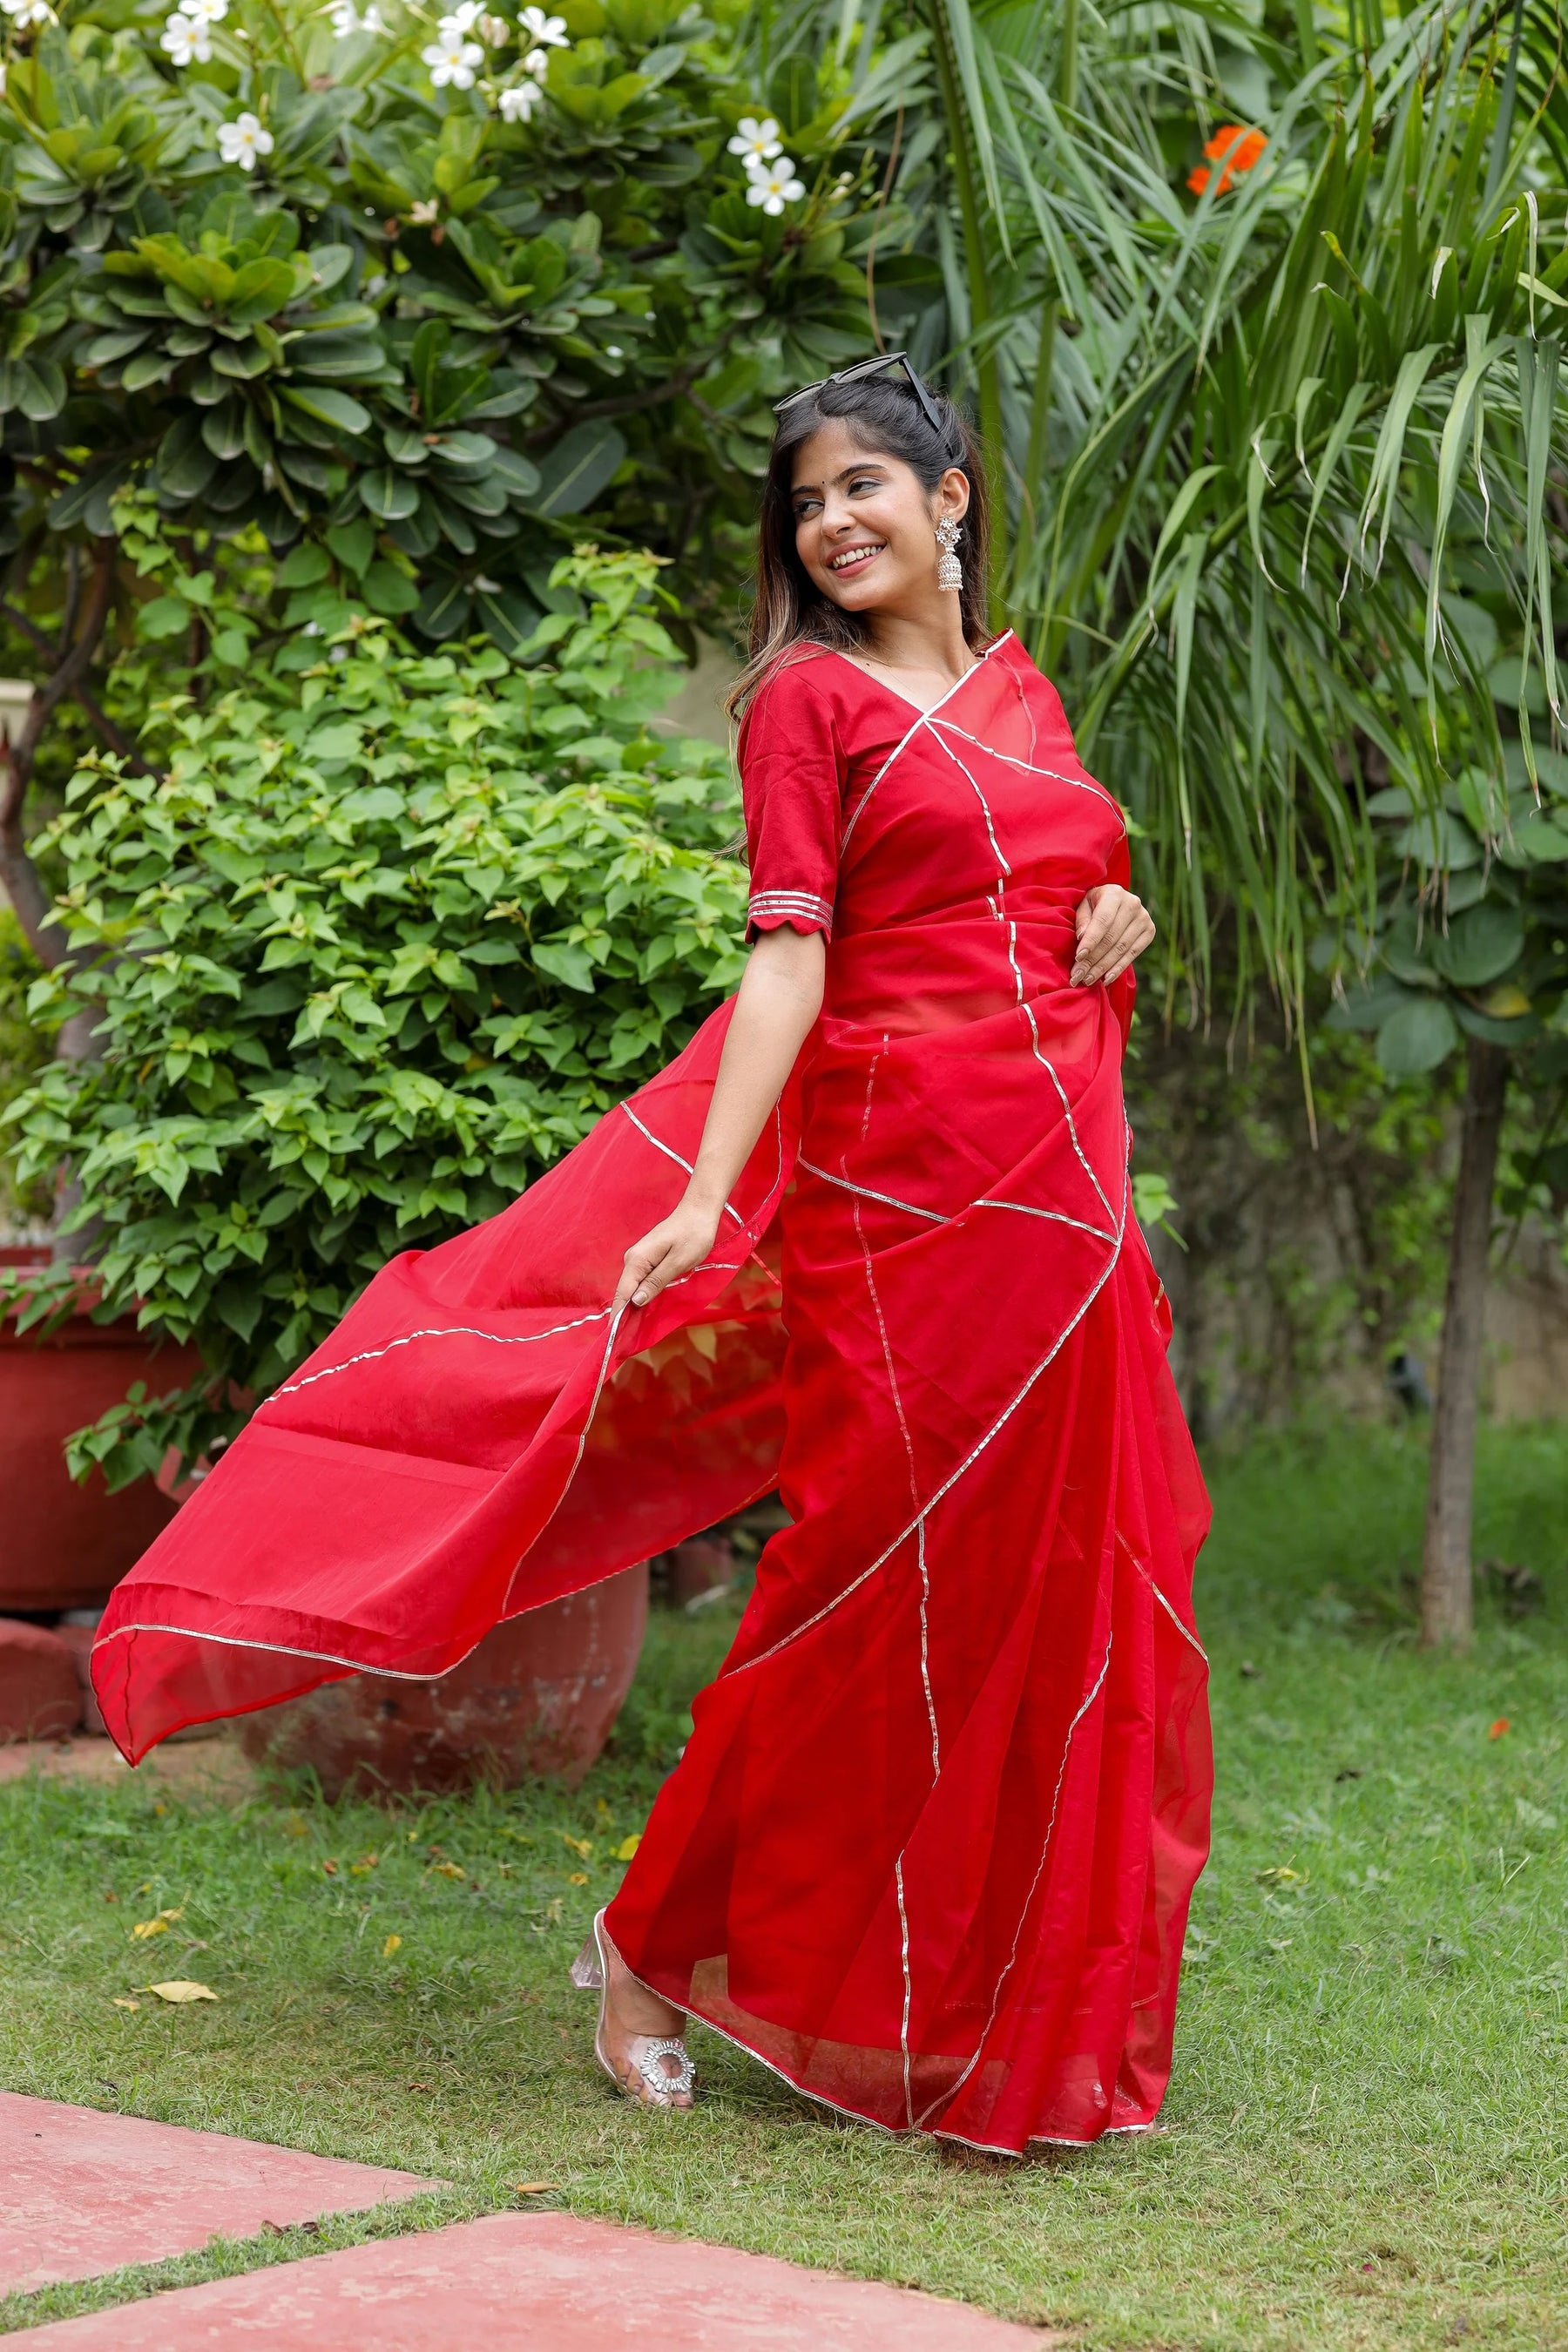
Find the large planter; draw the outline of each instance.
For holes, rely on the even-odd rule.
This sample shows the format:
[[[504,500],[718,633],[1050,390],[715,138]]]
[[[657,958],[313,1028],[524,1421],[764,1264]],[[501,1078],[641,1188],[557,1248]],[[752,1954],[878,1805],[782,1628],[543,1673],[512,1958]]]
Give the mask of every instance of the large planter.
[[[146,1479],[111,1495],[99,1474],[80,1486],[67,1473],[62,1447],[68,1435],[123,1399],[139,1379],[153,1395],[187,1384],[201,1369],[196,1351],[167,1345],[155,1350],[130,1317],[101,1327],[91,1320],[93,1292],[84,1276],[72,1313],[48,1339],[17,1332],[14,1312],[0,1321],[0,1613],[45,1613],[98,1605],[165,1525],[174,1506]],[[48,1250],[0,1250],[0,1264],[47,1264]]]
[[[437,1680],[411,1681],[366,1673],[240,1719],[238,1736],[252,1759],[314,1769],[329,1800],[347,1790],[440,1792],[486,1780],[504,1788],[542,1774],[576,1785],[602,1750],[633,1679],[647,1623],[648,1570],[645,1563],[496,1627],[461,1664]]]

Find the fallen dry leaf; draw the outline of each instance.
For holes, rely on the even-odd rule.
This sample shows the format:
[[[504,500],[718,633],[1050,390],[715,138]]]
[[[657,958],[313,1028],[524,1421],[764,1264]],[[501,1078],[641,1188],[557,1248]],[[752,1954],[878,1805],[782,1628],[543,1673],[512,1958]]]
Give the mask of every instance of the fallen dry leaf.
[[[378,1867],[379,1857],[376,1853],[368,1853],[359,1861],[350,1865],[352,1875],[363,1875]]]
[[[564,1844],[584,1861],[591,1859],[594,1851],[592,1840],[577,1839],[563,1832],[562,1836]]]
[[[1489,1740],[1496,1741],[1509,1733],[1511,1728],[1510,1719],[1505,1717],[1500,1717],[1492,1722],[1489,1727],[1488,1736]]]
[[[389,1933],[385,1938],[382,1949],[384,1958],[390,1957],[401,1948],[403,1939],[397,1933]]]
[[[568,1883],[574,1886],[581,1886],[588,1884],[587,1874],[581,1872],[574,1872],[569,1874]]]
[[[454,1880],[463,1880],[467,1874],[460,1866],[449,1861],[445,1861],[429,1865],[427,1874],[439,1874]]]
[[[553,2192],[559,2189],[560,2185],[550,2180],[512,2184],[513,2193],[521,2196],[534,2196]]]
[[[339,1864],[335,1859],[328,1858],[323,1860],[321,1866],[324,1874],[330,1875],[338,1875]]]
[[[138,2011],[142,2003],[135,1999],[129,1997],[113,1997],[113,2005],[130,2011]]]
[[[615,1859],[628,1863],[635,1855],[641,1843],[641,1833],[634,1833],[626,1837],[615,1851]]]
[[[173,1979],[148,1985],[142,1989],[173,2004],[184,2004],[203,2000],[216,2000],[219,1998],[209,1987],[193,1980]]]
[[[171,1924],[183,1916],[184,1906],[163,1910],[153,1919],[133,1923],[131,1932],[135,1938],[145,1939],[168,1932]]]

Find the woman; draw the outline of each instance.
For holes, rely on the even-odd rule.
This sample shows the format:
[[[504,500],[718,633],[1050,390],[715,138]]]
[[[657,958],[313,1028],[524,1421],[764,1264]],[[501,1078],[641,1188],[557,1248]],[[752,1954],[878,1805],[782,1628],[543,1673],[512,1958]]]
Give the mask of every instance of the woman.
[[[1190,1579],[1207,1506],[1164,1360],[1165,1303],[1131,1213],[1120,1071],[1136,956],[1153,928],[1131,892],[1121,812],[1077,761],[1058,699],[1010,633],[986,639],[983,478],[962,421],[900,362],[871,362],[784,403],[764,499],[753,659],[738,692],[755,945],[742,989],[677,1061],[491,1225],[386,1268],[327,1346],[273,1397],[114,1601],[95,1658],[103,1711],[129,1753],[193,1717],[263,1704],[354,1665],[426,1675],[456,1662],[492,1622],[608,1573],[777,1484],[792,1522],[765,1549],[740,1633],[621,1886],[573,1973],[602,1989],[596,2051],[619,2085],[650,2106],[691,2103],[682,2016],[702,2017],[812,2095],[865,2119],[1008,2152],[1150,2126],[1165,2091],[1185,1908],[1205,1853],[1210,1777],[1204,1659],[1190,1621]]]

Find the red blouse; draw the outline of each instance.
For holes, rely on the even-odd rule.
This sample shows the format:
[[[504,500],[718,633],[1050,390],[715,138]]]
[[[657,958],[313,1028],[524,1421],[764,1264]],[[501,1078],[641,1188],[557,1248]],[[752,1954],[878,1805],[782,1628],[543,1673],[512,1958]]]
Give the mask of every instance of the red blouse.
[[[846,815],[920,716],[916,708],[831,648],[807,646],[792,650],[753,697],[741,727],[738,748],[751,876],[747,939],[786,925],[802,933],[821,929],[831,939],[840,845]]]

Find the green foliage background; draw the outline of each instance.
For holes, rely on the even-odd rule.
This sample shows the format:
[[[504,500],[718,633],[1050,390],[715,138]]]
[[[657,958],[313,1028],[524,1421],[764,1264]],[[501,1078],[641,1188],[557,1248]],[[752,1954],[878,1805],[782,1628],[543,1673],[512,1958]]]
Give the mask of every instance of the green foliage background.
[[[516,665],[484,646],[418,656],[374,628],[269,671],[200,707],[177,696],[157,715],[163,773],[128,775],[112,757],[83,762],[43,844],[64,875],[57,907],[71,959],[34,986],[33,1013],[51,1024],[78,1003],[100,1007],[101,1059],[46,1065],[14,1106],[24,1181],[71,1162],[100,1229],[94,1250],[107,1310],[136,1310],[145,1325],[200,1345],[212,1381],[160,1409],[115,1414],[77,1456],[102,1460],[114,1483],[155,1466],[168,1441],[192,1454],[238,1426],[237,1389],[262,1394],[318,1343],[381,1263],[499,1211],[624,1092],[670,1058],[741,972],[744,868],[721,853],[738,818],[727,758],[717,747],[658,733],[652,717],[679,674],[677,652],[657,618],[653,562],[587,552],[558,566],[557,583],[583,599],[585,614],[546,616]]]
[[[856,194],[861,159],[838,169],[847,79],[796,57],[763,94],[752,17],[730,0],[710,14],[691,0],[566,0],[538,106],[521,122],[496,110],[533,37],[505,6],[485,19],[492,47],[476,87],[435,86],[422,59],[435,15],[389,0],[390,36],[340,37],[315,0],[237,0],[208,32],[211,58],[178,69],[162,47],[162,17],[115,0],[80,0],[40,29],[11,25],[0,126],[0,537],[26,579],[46,540],[113,538],[117,496],[144,492],[184,535],[257,528],[279,552],[302,542],[321,554],[280,585],[320,588],[442,639],[478,626],[513,650],[547,606],[549,570],[588,512],[598,530],[680,558],[687,597],[710,602],[735,580],[774,395],[858,347],[866,331],[857,254],[870,230]],[[743,172],[726,147],[738,118],[770,102],[781,110],[810,187],[786,219],[747,205]],[[270,143],[248,171],[221,158],[217,133],[248,111]]]

